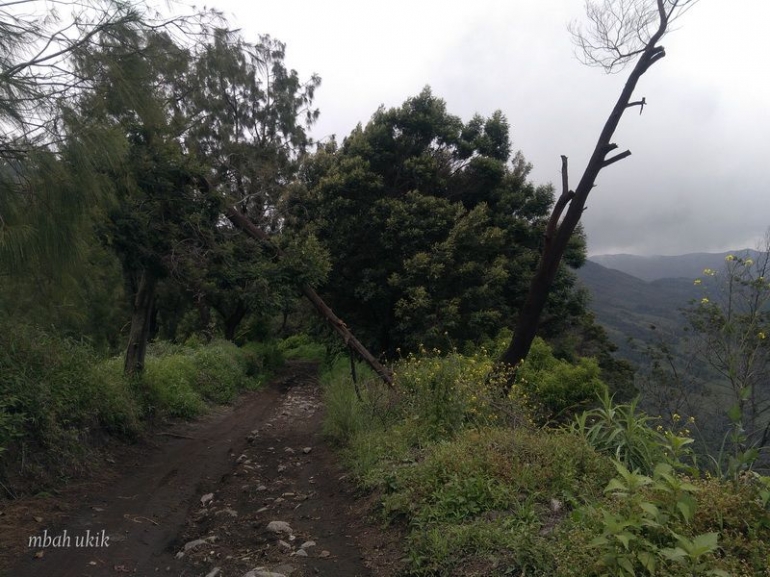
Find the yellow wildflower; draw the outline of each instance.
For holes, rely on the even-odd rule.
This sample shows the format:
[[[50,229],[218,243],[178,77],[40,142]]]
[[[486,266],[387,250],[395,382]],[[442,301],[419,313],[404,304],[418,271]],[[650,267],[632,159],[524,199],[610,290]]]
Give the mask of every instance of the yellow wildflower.
[[[700,302],[702,303],[700,304],[708,304],[710,302],[708,298],[707,297],[703,297]]]
[[[726,256],[725,259],[727,262],[731,262],[735,260],[735,256],[731,254],[730,254]]]
[[[694,281],[694,285],[700,285],[702,283],[701,278],[700,280],[699,278]]]

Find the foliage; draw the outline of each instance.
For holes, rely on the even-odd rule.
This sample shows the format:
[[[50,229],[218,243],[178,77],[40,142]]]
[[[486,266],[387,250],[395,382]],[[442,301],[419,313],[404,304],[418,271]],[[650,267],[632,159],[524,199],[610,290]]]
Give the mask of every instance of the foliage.
[[[648,416],[638,409],[638,398],[626,404],[616,404],[606,392],[601,398],[601,406],[577,415],[569,426],[570,431],[582,438],[599,452],[608,454],[630,470],[651,474],[659,463],[667,463],[678,467],[693,466],[694,457],[689,447],[693,441],[689,429],[683,428],[677,432],[664,428],[660,425],[652,427],[658,419]],[[675,423],[682,419],[678,415],[674,415]],[[691,418],[687,424],[695,422]]]
[[[699,478],[690,458],[685,422],[677,432],[658,430],[654,421],[639,411],[635,403],[617,405],[606,395],[602,407],[577,416],[574,427],[538,429],[530,424],[538,405],[515,388],[509,399],[483,396],[491,360],[487,353],[467,357],[454,352],[443,356],[429,352],[408,356],[396,365],[396,389],[390,390],[375,378],[360,378],[357,391],[350,379],[347,359],[339,359],[323,378],[327,411],[325,431],[341,444],[344,458],[361,486],[372,493],[382,519],[405,534],[405,575],[481,574],[486,575],[596,576],[653,575],[667,576],[764,574],[770,549],[770,525],[767,521],[770,480],[756,475],[729,483],[713,478]],[[558,363],[540,361],[544,377]],[[616,455],[626,460],[627,466],[615,459]]]
[[[476,116],[466,123],[447,112],[446,105],[427,88],[398,108],[378,110],[367,125],[357,127],[340,146],[331,141],[302,163],[302,182],[292,188],[286,200],[287,226],[316,235],[332,259],[331,275],[321,290],[334,310],[374,349],[395,357],[397,348],[415,352],[421,343],[429,348],[465,350],[497,335],[519,304],[536,261],[553,192],[549,187],[536,187],[527,181],[530,168],[521,155],[511,156],[508,120],[498,111],[488,118]],[[555,335],[568,319],[585,312],[583,295],[573,289],[573,278],[566,268],[561,268],[545,332]],[[583,238],[577,237],[571,247],[568,263],[577,266],[585,259]]]
[[[326,347],[322,344],[314,340],[308,335],[304,333],[290,336],[284,339],[279,343],[278,347],[286,359],[298,359],[323,361],[326,356]]]
[[[255,372],[250,353],[230,343],[218,341],[209,346],[190,347],[159,343],[151,349],[143,385],[124,377],[120,359],[104,359],[88,343],[61,336],[27,325],[5,323],[0,335],[0,400],[0,478],[6,478],[5,485],[32,490],[55,483],[59,477],[78,475],[93,462],[92,456],[107,436],[131,440],[141,434],[147,423],[168,417],[193,417],[206,409],[206,402],[230,402],[242,389],[256,386]]]
[[[88,461],[90,437],[100,431],[131,439],[138,431],[138,408],[128,384],[121,379],[105,378],[98,366],[98,356],[87,343],[66,338],[27,325],[4,323],[0,336],[0,399],[0,447],[7,449],[0,452],[0,475],[17,481],[17,477],[26,478],[32,489],[39,483],[48,483],[60,476],[77,475]]]
[[[600,520],[601,534],[591,541],[590,546],[598,557],[591,574],[608,574],[621,576],[647,574],[655,575],[666,574],[727,576],[727,572],[717,568],[715,556],[718,551],[718,532],[693,534],[691,525],[698,507],[696,486],[684,478],[678,476],[670,465],[663,463],[656,465],[651,477],[633,472],[616,461],[617,476],[610,481],[605,490],[609,499],[608,504],[586,506],[578,512],[577,518],[586,515]]]
[[[724,447],[717,460],[717,467],[731,476],[753,466],[763,448],[770,444],[770,389],[767,377],[770,358],[767,337],[770,332],[770,284],[767,279],[770,274],[770,236],[768,246],[754,258],[747,256],[727,255],[724,271],[704,270],[704,275],[710,282],[704,284],[700,278],[694,282],[708,292],[684,312],[694,332],[693,340],[698,358],[716,374],[723,397],[729,405],[727,412],[730,428],[725,440],[728,444]]]
[[[515,394],[532,399],[539,404],[542,417],[546,420],[562,420],[586,405],[593,403],[597,396],[607,395],[607,388],[600,378],[600,368],[594,359],[581,357],[575,365],[554,357],[551,347],[540,338],[536,338],[528,356],[516,374]]]

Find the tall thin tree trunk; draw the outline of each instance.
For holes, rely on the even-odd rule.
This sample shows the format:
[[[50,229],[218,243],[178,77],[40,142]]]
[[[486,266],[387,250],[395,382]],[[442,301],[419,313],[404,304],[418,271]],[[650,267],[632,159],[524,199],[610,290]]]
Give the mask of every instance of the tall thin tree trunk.
[[[157,279],[145,268],[142,272],[134,298],[130,331],[124,366],[124,372],[128,375],[135,375],[141,373],[144,367],[147,345],[150,333],[155,293],[157,285]]]

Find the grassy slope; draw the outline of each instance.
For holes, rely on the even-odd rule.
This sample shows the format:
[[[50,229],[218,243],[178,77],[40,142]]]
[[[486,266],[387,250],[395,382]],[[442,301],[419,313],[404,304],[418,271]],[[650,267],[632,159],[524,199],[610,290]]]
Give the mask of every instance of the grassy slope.
[[[536,425],[543,409],[536,400],[538,387],[519,388],[505,401],[494,394],[495,384],[485,379],[491,361],[483,354],[468,358],[457,355],[406,359],[396,366],[397,389],[387,390],[374,378],[360,385],[360,400],[349,379],[345,362],[335,366],[326,376],[327,433],[341,444],[346,460],[362,487],[378,496],[376,514],[405,533],[406,575],[500,575],[585,576],[644,574],[665,575],[767,575],[770,564],[770,527],[767,504],[770,493],[770,479],[749,475],[727,482],[672,470],[672,443],[684,444],[678,451],[686,453],[686,436],[655,431],[635,408],[609,406],[589,417],[579,435],[562,427]],[[629,469],[612,459],[616,454],[626,459]],[[620,445],[634,450],[615,452]],[[635,462],[643,468],[631,473]]]

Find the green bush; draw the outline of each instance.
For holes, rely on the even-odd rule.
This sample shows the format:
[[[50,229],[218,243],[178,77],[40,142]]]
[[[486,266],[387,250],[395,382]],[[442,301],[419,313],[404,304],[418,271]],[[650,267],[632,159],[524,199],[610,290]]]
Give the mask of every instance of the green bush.
[[[275,341],[255,341],[244,344],[241,348],[245,355],[244,358],[247,363],[247,374],[259,374],[264,376],[271,373],[284,364],[285,360],[283,353],[278,345]]]
[[[308,335],[304,333],[290,336],[281,341],[278,346],[283,355],[287,359],[297,359],[323,361],[326,356],[326,346],[315,341]]]
[[[20,491],[40,489],[60,477],[76,475],[88,468],[94,439],[101,431],[131,438],[139,431],[136,405],[124,381],[106,378],[100,371],[99,357],[87,343],[65,338],[29,325],[5,325],[0,333],[0,407],[0,475],[14,471],[13,478],[24,484]]]
[[[215,341],[207,346],[196,349],[190,352],[197,371],[195,379],[195,388],[205,400],[216,403],[224,403],[231,402],[240,391],[248,386],[249,382],[246,376],[249,368],[244,362],[246,355],[233,343],[226,341]]]
[[[175,354],[170,356],[160,357],[147,357],[144,372],[139,378],[138,386],[145,392],[148,408],[151,414],[166,414],[177,417],[192,418],[202,413],[205,409],[205,405],[200,394],[195,388],[197,381],[197,367],[191,354]]]
[[[536,338],[527,358],[518,371],[516,385],[520,391],[541,406],[545,421],[554,420],[564,421],[577,411],[595,402],[596,398],[607,393],[607,387],[600,379],[600,369],[596,360],[591,358],[580,358],[576,365],[556,358],[553,354],[551,347],[540,338]]]
[[[346,359],[340,359],[324,379],[327,404],[327,431],[344,444],[343,456],[361,486],[373,492],[384,520],[405,532],[405,575],[522,575],[570,577],[649,575],[680,577],[695,575],[767,576],[770,557],[770,479],[749,474],[731,483],[696,476],[686,433],[661,429],[633,403],[618,406],[605,394],[600,407],[577,416],[572,427],[537,429],[527,418],[527,407],[538,407],[539,390],[515,387],[509,399],[500,399],[499,389],[486,377],[491,364],[484,353],[471,357],[458,355],[411,357],[396,364],[396,388],[390,391],[376,379],[360,381],[358,395],[350,380]],[[583,375],[593,382],[594,371],[578,364],[571,373],[542,346],[529,364],[541,382],[554,384],[557,377]],[[602,387],[592,382],[580,395]]]

